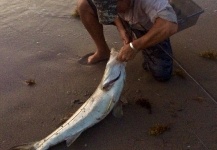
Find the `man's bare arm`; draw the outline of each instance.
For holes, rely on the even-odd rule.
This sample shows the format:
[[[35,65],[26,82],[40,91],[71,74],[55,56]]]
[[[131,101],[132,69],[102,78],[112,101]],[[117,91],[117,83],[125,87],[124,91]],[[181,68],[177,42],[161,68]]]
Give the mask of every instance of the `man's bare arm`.
[[[159,18],[157,18],[156,21],[153,26],[148,32],[148,33],[143,36],[142,37],[138,39],[133,41],[133,43],[132,43],[135,48],[140,50],[154,45],[168,38],[172,35],[176,33],[178,29],[178,25],[175,23]]]
[[[119,33],[124,45],[129,43],[130,42],[130,38],[121,21],[119,17],[117,16],[114,22],[116,26],[118,31],[119,31]]]
[[[156,21],[151,29],[146,34],[139,38],[133,41],[132,44],[135,49],[140,50],[144,49],[148,47],[153,46],[158,43],[168,38],[172,35],[176,33],[178,29],[178,25],[175,23],[159,18],[157,18]],[[133,50],[128,43],[120,49],[120,52],[118,56],[118,60],[122,61],[126,61],[131,60],[136,56],[136,54],[138,51]]]

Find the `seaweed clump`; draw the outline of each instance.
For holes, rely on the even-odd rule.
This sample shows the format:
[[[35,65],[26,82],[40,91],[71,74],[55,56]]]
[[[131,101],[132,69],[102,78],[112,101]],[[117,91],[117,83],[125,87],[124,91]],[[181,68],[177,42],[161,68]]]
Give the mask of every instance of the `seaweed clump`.
[[[186,77],[184,71],[180,69],[176,69],[175,71],[174,69],[173,75],[175,75],[183,79],[187,78]]]
[[[171,128],[167,125],[155,124],[155,125],[149,128],[149,135],[156,136],[157,136],[164,133],[164,132],[169,130]]]
[[[201,52],[200,55],[202,57],[207,59],[216,60],[217,58],[217,52],[213,51],[203,51],[205,52]]]
[[[192,99],[195,101],[200,102],[200,103],[204,101],[204,98],[202,97],[196,97]]]
[[[72,15],[72,17],[76,18],[80,18],[80,15],[78,11],[77,7],[73,10]]]

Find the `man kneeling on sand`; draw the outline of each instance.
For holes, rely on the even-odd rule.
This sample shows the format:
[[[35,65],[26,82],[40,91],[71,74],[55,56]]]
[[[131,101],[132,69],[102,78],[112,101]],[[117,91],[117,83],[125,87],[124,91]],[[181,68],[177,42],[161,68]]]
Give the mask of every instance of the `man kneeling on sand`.
[[[123,41],[123,45],[120,50],[118,57],[119,61],[128,61],[133,59],[139,51],[142,51],[144,58],[143,68],[150,71],[155,79],[159,81],[168,81],[171,77],[173,65],[172,54],[172,50],[169,38],[172,35],[176,33],[178,28],[176,15],[173,9],[167,0],[78,0],[78,11],[82,21],[85,27],[91,36],[95,43],[97,48],[95,52],[88,54],[81,59],[81,63],[85,63],[91,65],[107,59],[110,54],[110,50],[105,40],[103,29],[103,25],[110,25],[112,24],[116,26],[120,34],[120,36]]]

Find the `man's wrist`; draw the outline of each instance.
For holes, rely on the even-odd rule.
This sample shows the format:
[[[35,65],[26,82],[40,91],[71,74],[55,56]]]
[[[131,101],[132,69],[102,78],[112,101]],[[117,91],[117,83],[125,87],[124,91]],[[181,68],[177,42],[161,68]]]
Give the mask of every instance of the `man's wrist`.
[[[138,50],[140,49],[136,49],[131,41],[129,44],[131,49],[132,49],[136,52],[140,51]]]

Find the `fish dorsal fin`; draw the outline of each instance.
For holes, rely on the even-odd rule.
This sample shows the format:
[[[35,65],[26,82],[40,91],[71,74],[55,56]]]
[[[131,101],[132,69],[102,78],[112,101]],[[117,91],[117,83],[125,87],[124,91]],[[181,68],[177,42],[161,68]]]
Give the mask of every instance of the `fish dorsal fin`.
[[[115,48],[111,48],[110,55],[110,57],[117,57],[118,53],[118,52]]]
[[[68,148],[78,137],[79,137],[82,132],[78,132],[78,133],[74,135],[69,137],[66,139],[66,144]]]

